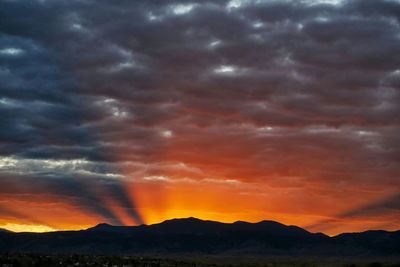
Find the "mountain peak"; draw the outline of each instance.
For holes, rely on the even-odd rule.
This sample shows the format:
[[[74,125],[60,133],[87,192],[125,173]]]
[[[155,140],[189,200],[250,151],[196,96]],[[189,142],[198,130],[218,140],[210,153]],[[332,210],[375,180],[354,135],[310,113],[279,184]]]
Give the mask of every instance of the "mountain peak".
[[[166,220],[161,223],[170,222],[201,222],[205,221],[198,218],[192,217],[187,217],[185,218],[175,218]]]
[[[99,224],[94,227],[113,227],[113,225],[105,223],[99,223]]]
[[[88,230],[107,230],[112,228],[116,226],[114,226],[106,223],[100,223],[96,225],[87,229]]]
[[[183,225],[191,225],[193,226],[207,224],[223,224],[223,223],[216,221],[208,220],[204,220],[194,217],[187,217],[183,218],[175,218],[166,220],[159,223],[147,225],[150,226],[170,225],[178,225],[176,226]]]

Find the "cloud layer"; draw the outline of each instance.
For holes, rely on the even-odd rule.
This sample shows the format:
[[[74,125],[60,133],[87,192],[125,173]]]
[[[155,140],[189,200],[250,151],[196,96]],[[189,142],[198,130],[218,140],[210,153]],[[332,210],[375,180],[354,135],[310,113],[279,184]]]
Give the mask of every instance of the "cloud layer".
[[[332,232],[362,229],[366,227],[399,228],[399,218],[385,208],[377,217],[378,203],[399,191],[400,183],[400,116],[400,3],[394,0],[312,1],[151,1],[43,1],[2,0],[0,4],[0,194],[0,204],[9,204],[22,198],[29,202],[29,195],[46,194],[112,223],[123,224],[117,209],[121,207],[131,223],[164,219],[161,210],[172,216],[192,208],[181,203],[191,197],[184,189],[206,188],[194,201],[208,203],[206,199],[227,199],[233,203],[243,201],[239,211],[224,210],[212,201],[195,212],[219,213],[221,218],[256,219],[271,217],[293,224],[311,225],[321,220],[347,217],[341,229],[332,224]],[[11,213],[7,217],[24,218]],[[398,209],[398,200],[391,202]]]

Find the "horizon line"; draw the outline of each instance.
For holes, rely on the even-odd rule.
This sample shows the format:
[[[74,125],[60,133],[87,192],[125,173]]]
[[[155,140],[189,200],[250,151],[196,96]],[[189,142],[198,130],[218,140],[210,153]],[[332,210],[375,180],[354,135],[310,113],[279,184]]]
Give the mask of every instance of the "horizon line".
[[[191,216],[187,217],[181,217],[166,219],[162,221],[154,223],[148,224],[145,223],[136,225],[116,225],[105,222],[100,222],[92,226],[86,228],[76,229],[57,229],[50,227],[46,225],[40,225],[28,224],[34,226],[41,226],[46,227],[53,230],[41,231],[15,231],[5,228],[0,228],[0,234],[2,229],[7,232],[14,233],[35,233],[39,234],[44,233],[67,232],[87,231],[101,225],[106,225],[110,227],[139,227],[157,225],[162,224],[169,221],[178,220],[185,220],[194,219],[198,221],[207,222],[211,222],[229,225],[239,223],[256,224],[264,222],[271,222],[283,225],[289,227],[296,227],[304,230],[310,233],[317,234],[322,234],[329,237],[335,237],[344,234],[352,234],[368,232],[375,231],[379,231],[391,233],[400,231],[400,229],[395,230],[373,229],[369,229],[362,231],[343,232],[336,234],[331,235],[323,232],[324,231],[312,231],[308,230],[304,227],[296,225],[290,224],[285,224],[281,222],[272,220],[265,219],[260,221],[252,222],[242,220],[238,220],[233,222],[224,222],[215,220],[203,219]],[[24,225],[23,223],[19,225]]]

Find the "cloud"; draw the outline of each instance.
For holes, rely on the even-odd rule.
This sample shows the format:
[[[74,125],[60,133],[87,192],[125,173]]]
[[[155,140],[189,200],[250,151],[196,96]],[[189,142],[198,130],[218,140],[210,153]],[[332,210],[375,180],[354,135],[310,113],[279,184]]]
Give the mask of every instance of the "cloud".
[[[146,220],[145,215],[139,214],[141,203],[128,193],[127,183],[141,183],[148,177],[156,177],[233,180],[270,186],[282,191],[295,187],[305,195],[330,189],[327,196],[332,202],[341,190],[357,195],[357,201],[385,196],[400,186],[398,179],[399,169],[400,56],[399,18],[400,6],[398,1],[353,0],[349,1],[220,1],[199,1],[166,3],[162,1],[129,2],[89,1],[1,1],[0,6],[0,120],[0,185],[13,176],[34,177],[55,194],[77,197],[89,211],[120,225],[120,220],[107,206],[105,198],[110,197],[124,209],[137,224]],[[324,208],[334,214],[342,213],[344,204]],[[22,178],[14,182],[26,183]],[[320,208],[319,215],[327,215]]]
[[[387,221],[391,221],[394,225],[398,226],[399,222],[398,218],[400,211],[400,195],[396,193],[377,200],[371,201],[369,203],[361,205],[357,207],[349,209],[344,212],[340,213],[336,215],[332,218],[322,220],[307,226],[308,229],[315,230],[323,231],[336,226],[344,223],[347,221],[355,220],[358,221],[363,220],[372,221],[375,225],[372,227],[380,227],[386,224]]]
[[[356,209],[351,210],[340,215],[340,217],[347,217],[370,216],[379,216],[390,213],[399,213],[400,211],[400,194],[396,194],[391,196],[390,196],[381,200],[367,204]]]
[[[0,215],[3,220],[6,219],[22,220],[24,223],[31,224],[48,225],[48,223],[45,223],[39,219],[31,216],[24,213],[22,213],[13,209],[10,209],[6,207],[2,206],[0,206]]]

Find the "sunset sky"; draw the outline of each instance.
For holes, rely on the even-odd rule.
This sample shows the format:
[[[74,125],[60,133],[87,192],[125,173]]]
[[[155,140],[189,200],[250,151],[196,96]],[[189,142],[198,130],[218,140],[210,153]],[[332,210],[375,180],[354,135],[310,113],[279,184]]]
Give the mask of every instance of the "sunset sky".
[[[132,225],[157,223],[170,218],[195,217],[225,222],[273,220],[329,235],[371,229],[400,230],[400,0],[245,0],[143,1],[121,0],[0,0],[0,227],[18,231],[43,231],[86,228],[102,222],[118,225]]]

